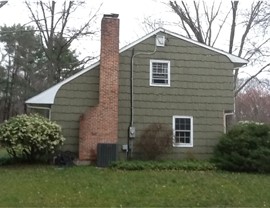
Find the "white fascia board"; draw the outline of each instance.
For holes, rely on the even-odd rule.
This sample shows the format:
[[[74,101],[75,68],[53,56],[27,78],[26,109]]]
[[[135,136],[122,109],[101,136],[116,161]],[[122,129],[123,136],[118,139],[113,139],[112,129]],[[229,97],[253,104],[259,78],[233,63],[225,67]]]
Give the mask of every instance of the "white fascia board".
[[[65,83],[61,82],[57,84],[48,89],[33,97],[25,101],[26,104],[52,104],[54,103],[54,99],[56,94],[59,89],[59,88]]]
[[[94,68],[100,64],[98,60],[96,63],[95,63],[83,70],[62,81],[53,86],[37,95],[25,101],[26,104],[54,104],[54,100],[57,93],[60,88],[65,84],[76,78]]]
[[[154,35],[158,33],[159,32],[164,32],[166,31],[162,28],[160,28],[156,30],[151,32],[144,36],[139,39],[138,39],[133,42],[132,42],[129,44],[121,48],[119,52],[121,53],[131,48],[141,42]]]
[[[241,58],[237,56],[224,51],[213,47],[211,47],[205,44],[201,43],[198,42],[193,40],[180,35],[170,31],[163,29],[164,32],[169,34],[178,38],[194,44],[207,49],[221,54],[227,56],[232,63],[237,64],[244,65],[248,63],[248,60]]]
[[[221,54],[227,56],[231,62],[240,66],[242,66],[248,63],[248,61],[247,60],[234,55],[221,50],[198,42],[183,36],[178,34],[174,32],[169,31],[163,28],[158,28],[158,29],[152,32],[133,42],[124,47],[120,50],[120,53],[132,47],[150,37],[160,32],[171,35],[175,37],[191,43],[207,49]]]

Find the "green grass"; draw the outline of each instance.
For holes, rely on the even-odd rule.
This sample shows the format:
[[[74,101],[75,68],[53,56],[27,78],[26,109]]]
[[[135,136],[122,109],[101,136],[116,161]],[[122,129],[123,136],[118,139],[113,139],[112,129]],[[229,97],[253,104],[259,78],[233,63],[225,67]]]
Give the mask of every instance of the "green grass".
[[[270,175],[221,172],[215,171],[155,171],[151,170],[135,171],[124,171],[109,169],[101,169],[89,166],[83,167],[60,168],[49,166],[4,166],[0,167],[0,207],[101,207],[154,207],[214,207],[270,207]]]

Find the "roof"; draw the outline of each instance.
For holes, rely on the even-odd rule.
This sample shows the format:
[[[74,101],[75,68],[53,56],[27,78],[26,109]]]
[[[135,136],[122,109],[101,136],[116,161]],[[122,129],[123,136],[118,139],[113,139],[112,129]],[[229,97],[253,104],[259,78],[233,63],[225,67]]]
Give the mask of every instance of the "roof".
[[[190,39],[173,32],[167,30],[163,28],[160,28],[156,30],[133,42],[121,48],[119,52],[121,53],[131,48],[139,43],[156,34],[162,32],[166,34],[168,34],[180,39],[194,44],[207,49],[221,54],[226,56],[232,63],[234,63],[235,67],[240,67],[248,63],[248,61],[244,59],[226,52],[206,45]],[[62,81],[53,86],[37,95],[25,101],[26,104],[54,104],[54,101],[56,94],[61,87],[65,84],[85,73],[99,65],[99,59],[98,61],[81,71]]]
[[[134,46],[148,38],[160,32],[164,32],[164,33],[168,34],[185,41],[192,43],[196,45],[207,49],[221,54],[227,56],[228,59],[238,67],[240,67],[248,63],[248,61],[247,60],[234,55],[224,51],[204,44],[188,38],[178,34],[174,32],[172,32],[163,28],[160,28],[156,30],[139,39],[124,47],[120,50],[120,53]]]
[[[99,61],[97,61],[97,62],[88,67],[81,71],[60,82],[44,91],[37,95],[25,101],[26,104],[54,104],[54,101],[56,94],[61,87],[65,84],[76,78],[90,70],[95,67],[99,65]]]

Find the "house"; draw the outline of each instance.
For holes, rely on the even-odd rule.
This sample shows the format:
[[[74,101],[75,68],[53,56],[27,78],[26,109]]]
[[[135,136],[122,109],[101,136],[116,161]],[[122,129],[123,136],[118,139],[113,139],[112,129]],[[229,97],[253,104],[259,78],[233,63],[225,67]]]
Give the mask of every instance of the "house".
[[[172,151],[165,157],[178,159],[190,157],[201,159],[209,158],[220,135],[224,130],[227,112],[234,112],[233,77],[233,70],[247,64],[246,60],[217,49],[202,44],[161,28],[147,35],[119,50],[119,22],[118,15],[112,14],[103,16],[101,27],[101,45],[100,60],[88,68],[83,70],[26,101],[28,109],[42,109],[48,112],[48,117],[62,126],[63,133],[67,140],[63,148],[77,153],[80,161],[96,160],[97,144],[102,143],[119,144],[119,157],[125,158],[126,150],[137,152],[132,143],[137,141],[145,127],[153,123],[163,123],[171,126],[174,135]]]

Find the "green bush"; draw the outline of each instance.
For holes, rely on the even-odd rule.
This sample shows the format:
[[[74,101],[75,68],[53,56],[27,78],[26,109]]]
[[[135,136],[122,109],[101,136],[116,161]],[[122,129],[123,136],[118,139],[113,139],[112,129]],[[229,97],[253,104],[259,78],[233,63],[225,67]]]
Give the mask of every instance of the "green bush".
[[[172,130],[167,125],[158,123],[153,123],[146,127],[143,131],[139,139],[138,146],[143,153],[146,159],[153,160],[157,159],[158,157],[167,152],[171,148],[172,144]]]
[[[39,161],[47,159],[63,144],[64,140],[62,135],[60,126],[53,122],[43,117],[36,114],[30,115],[26,115],[25,114],[14,117],[0,125],[0,142],[1,146],[5,148],[10,156],[15,159],[21,159],[26,160],[30,162]]]
[[[187,160],[181,160],[161,161],[140,161],[137,160],[133,161],[118,161],[111,164],[110,167],[114,169],[125,170],[181,170],[200,171],[214,170],[216,169],[214,164],[207,161]]]
[[[219,142],[214,151],[214,155],[213,160],[216,164],[216,166],[222,169],[232,171],[258,172],[270,172],[270,127],[265,124],[250,122],[252,123],[240,123],[235,126],[226,134],[222,136]]]

